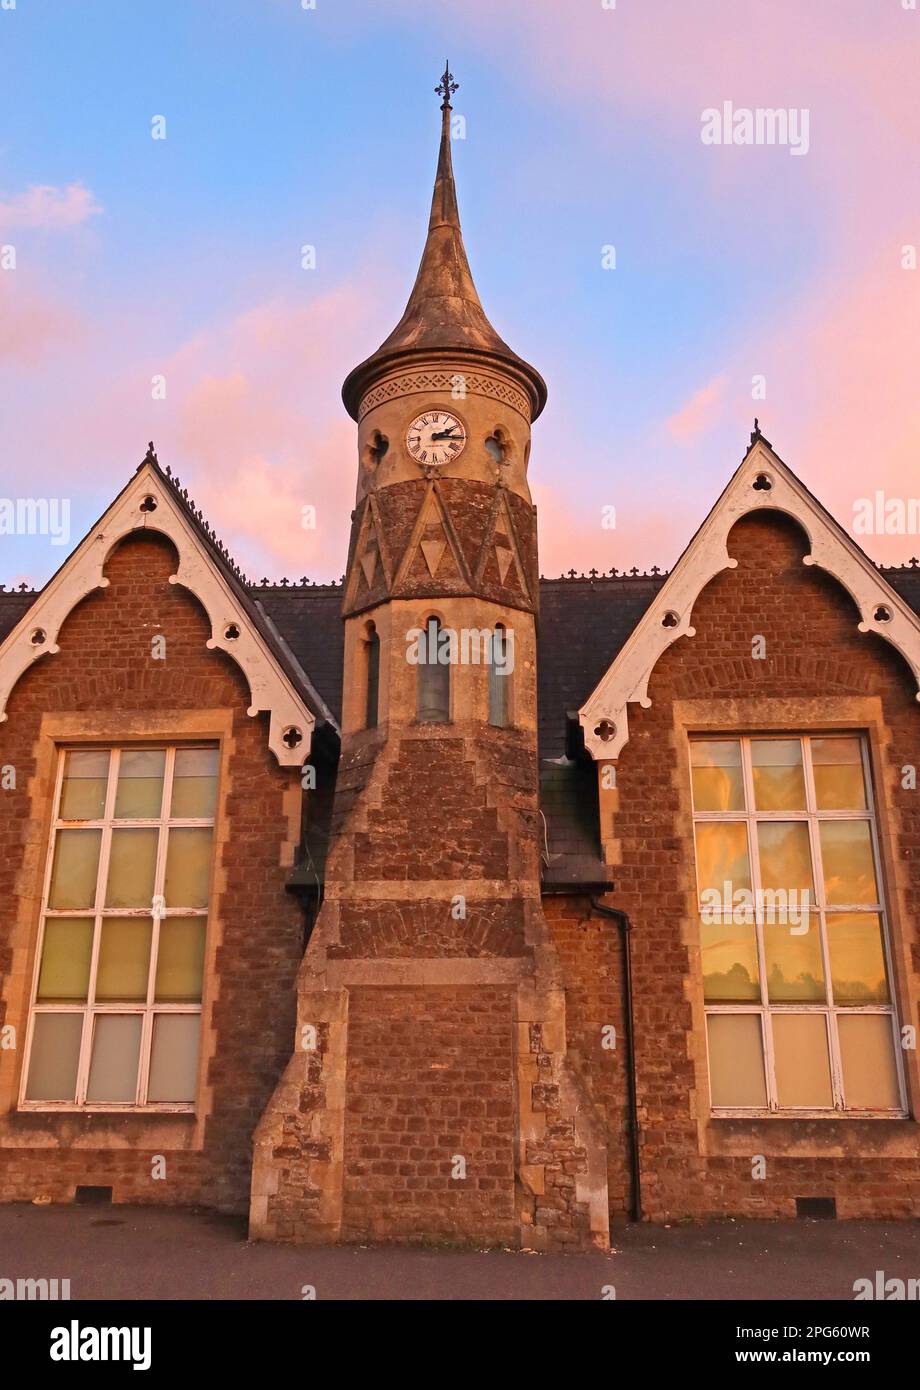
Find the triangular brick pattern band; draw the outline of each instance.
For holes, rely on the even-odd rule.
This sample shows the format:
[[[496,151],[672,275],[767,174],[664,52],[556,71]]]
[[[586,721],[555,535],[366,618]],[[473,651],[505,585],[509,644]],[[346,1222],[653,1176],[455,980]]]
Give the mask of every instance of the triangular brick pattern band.
[[[534,507],[510,490],[464,479],[446,478],[428,481],[421,479],[394,484],[366,497],[355,513],[343,612],[347,616],[393,598],[475,595],[518,609],[535,611],[538,582],[536,559],[536,521]]]

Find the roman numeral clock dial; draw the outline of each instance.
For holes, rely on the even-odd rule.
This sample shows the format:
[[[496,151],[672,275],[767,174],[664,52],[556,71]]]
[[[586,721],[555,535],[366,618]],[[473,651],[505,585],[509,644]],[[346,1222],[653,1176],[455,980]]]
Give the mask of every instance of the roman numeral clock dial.
[[[406,435],[406,448],[414,460],[423,467],[433,466],[440,467],[459,456],[466,444],[466,431],[460,420],[451,413],[442,411],[427,411],[414,419],[409,426]]]

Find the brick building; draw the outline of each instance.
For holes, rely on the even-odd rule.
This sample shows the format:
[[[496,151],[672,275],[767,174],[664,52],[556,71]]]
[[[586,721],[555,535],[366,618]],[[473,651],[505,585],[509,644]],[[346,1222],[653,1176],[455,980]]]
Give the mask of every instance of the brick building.
[[[838,1216],[920,1216],[920,1075],[914,1043],[920,975],[920,792],[920,569],[876,567],[782,461],[756,427],[742,462],[670,574],[539,578],[536,517],[527,483],[531,428],[547,399],[543,378],[500,339],[484,314],[464,252],[451,170],[448,75],[428,239],[407,309],[390,337],[346,378],[342,400],[357,425],[358,489],[344,585],[249,584],[154,450],[43,591],[0,595],[0,1197],[68,1202],[87,1188],[111,1189],[113,1199],[248,1210],[252,1235],[273,1240],[441,1239],[555,1248],[606,1244],[612,1219],[789,1214],[833,1203]]]

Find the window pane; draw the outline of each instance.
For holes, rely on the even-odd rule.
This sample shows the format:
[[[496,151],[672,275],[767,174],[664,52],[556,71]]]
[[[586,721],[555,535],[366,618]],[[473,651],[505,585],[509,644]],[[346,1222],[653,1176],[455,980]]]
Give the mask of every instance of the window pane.
[[[98,1002],[145,1001],[147,997],[152,924],[148,919],[121,918],[103,919],[97,972],[95,997]]]
[[[97,1014],[95,1018],[87,1100],[93,1102],[134,1102],[136,1098],[137,1072],[141,1037],[142,1015],[107,1015]]]
[[[366,640],[366,659],[367,663],[366,676],[365,725],[367,729],[376,728],[378,723],[379,703],[380,647],[380,640],[371,623],[371,630]]]
[[[827,925],[831,971],[834,999],[837,1004],[856,1005],[874,1003],[886,1003],[890,1000],[882,939],[881,918],[876,914],[827,914]]]
[[[755,1014],[710,1014],[707,1019],[708,1030],[711,1103],[717,1107],[750,1107],[765,1108],[767,1103],[764,1075],[762,1037],[760,1016]]]
[[[161,811],[163,780],[165,767],[165,750],[122,750],[114,814],[116,818],[159,818]]]
[[[172,794],[171,816],[175,818],[213,818],[215,813],[219,756],[219,749],[178,749],[176,753]]]
[[[820,923],[816,913],[797,915],[789,921],[765,922],[763,929],[769,996],[771,1002],[792,1001],[825,1002],[824,971],[820,936]]]
[[[737,889],[750,889],[751,885],[746,824],[742,822],[709,822],[696,824],[695,829],[698,883],[700,894],[714,891],[731,900]],[[726,894],[726,883],[729,887]]]
[[[894,1051],[891,1016],[884,1014],[861,1015],[842,1014],[837,1017],[843,1071],[845,1104],[848,1108],[871,1109],[899,1109],[901,1104]]]
[[[90,908],[94,906],[101,837],[101,829],[61,830],[56,833],[49,906],[56,909]]]
[[[825,821],[820,823],[820,838],[827,904],[874,904],[879,901],[869,823],[865,821]]]
[[[805,784],[800,740],[773,739],[769,740],[754,740],[751,745],[752,769],[756,808],[761,811],[804,811],[806,807]]]
[[[833,1104],[825,1017],[824,1013],[796,1014],[772,1013],[774,1056],[778,1104],[782,1107],[825,1108]]]
[[[510,682],[513,665],[513,634],[509,637],[503,627],[498,626],[490,638],[490,659],[488,673],[489,722],[492,726],[504,728],[509,725]]]
[[[149,1102],[172,1103],[195,1101],[197,1086],[198,1046],[200,1027],[200,1015],[160,1014],[154,1018],[151,1059],[147,1098]]]
[[[192,908],[207,906],[211,859],[212,830],[208,828],[182,828],[169,830],[165,882],[165,898],[167,907]]]
[[[865,809],[867,804],[861,753],[861,741],[857,738],[834,737],[821,739],[815,737],[810,744],[814,774],[816,804],[819,810],[852,810]]]
[[[449,709],[450,665],[432,664],[418,664],[417,719],[422,722],[449,722]]]
[[[740,742],[733,740],[692,740],[691,745],[691,766],[694,808],[698,811],[744,811],[745,805]]]
[[[450,658],[452,654],[450,634],[443,631],[436,619],[430,619],[424,633],[424,640],[419,643],[420,659],[417,666],[417,720],[427,722],[448,722],[450,718]]]
[[[83,1013],[42,1013],[35,1016],[26,1099],[32,1101],[74,1101],[83,1021]]]
[[[778,891],[800,895],[806,892],[813,896],[814,889],[808,824],[804,821],[789,822],[759,822],[757,828],[762,888],[772,893]]]
[[[700,925],[701,955],[705,998],[707,1002],[747,1002],[760,1000],[760,993],[755,930],[752,919],[750,924],[727,920],[712,922],[702,917]]]
[[[45,924],[37,999],[41,1001],[76,1002],[86,1001],[90,971],[94,928],[94,918],[47,918]]]
[[[112,835],[105,906],[113,908],[151,907],[153,897],[159,830],[151,829],[114,829]]]
[[[158,1002],[201,1002],[202,992],[206,923],[205,917],[168,917],[161,920],[156,972],[155,997]]]
[[[104,813],[109,760],[109,753],[105,751],[71,751],[66,753],[59,814],[61,819],[72,820],[101,819]]]

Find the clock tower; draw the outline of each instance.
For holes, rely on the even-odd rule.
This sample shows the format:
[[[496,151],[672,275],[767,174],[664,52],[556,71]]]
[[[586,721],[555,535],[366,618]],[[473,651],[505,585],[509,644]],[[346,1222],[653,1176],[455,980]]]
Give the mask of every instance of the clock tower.
[[[603,1127],[567,1053],[563,977],[541,906],[536,694],[537,536],[527,477],[532,425],[547,400],[544,379],[500,338],[484,313],[463,247],[451,155],[451,73],[441,78],[441,139],[427,239],[412,294],[398,325],[378,349],[346,377],[342,400],[358,427],[358,476],[342,608],[345,632],[342,749],[322,907],[300,971],[295,1052],[256,1133],[251,1222],[252,1235],[294,1240],[442,1239],[547,1247],[606,1243],[608,1218]]]
[[[446,70],[437,90],[442,95],[440,148],[427,238],[413,291],[399,323],[380,348],[351,372],[342,387],[345,407],[358,424],[359,471],[344,607],[346,620],[372,613],[382,603],[395,604],[390,621],[410,620],[420,600],[465,598],[467,606],[450,608],[463,627],[501,618],[501,609],[534,615],[537,599],[536,521],[527,481],[531,425],[546,404],[546,387],[540,374],[506,345],[487,319],[472,278],[461,233],[451,154],[451,96],[458,87]],[[346,734],[358,727],[365,711],[361,699],[344,713]],[[397,717],[386,680],[380,689],[382,718]],[[346,647],[359,640],[346,629]],[[474,598],[486,606],[469,607]]]

